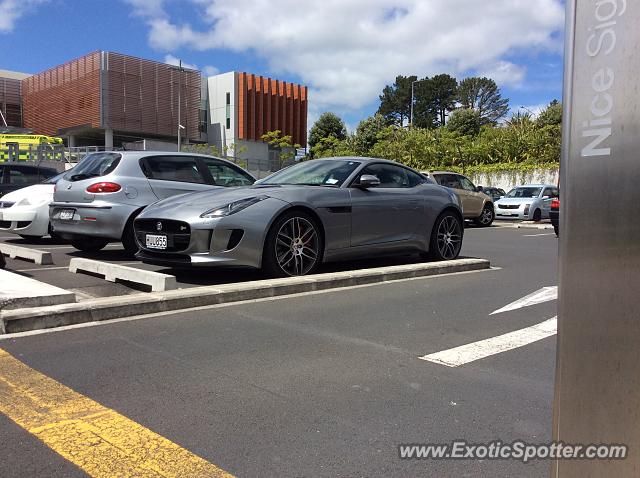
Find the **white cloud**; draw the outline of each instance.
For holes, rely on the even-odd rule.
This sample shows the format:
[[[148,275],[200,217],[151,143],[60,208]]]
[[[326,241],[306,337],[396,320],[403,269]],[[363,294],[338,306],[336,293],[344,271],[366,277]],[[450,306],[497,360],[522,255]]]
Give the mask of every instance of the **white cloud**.
[[[508,61],[499,61],[490,65],[477,73],[481,76],[484,76],[495,80],[499,85],[519,87],[525,79],[526,73],[526,67],[518,65]]]
[[[24,15],[30,11],[34,7],[49,0],[0,0],[0,33],[10,33],[15,27],[16,22]]]
[[[220,70],[217,68],[213,66],[207,65],[209,66],[206,66],[202,69],[203,73],[207,76],[212,76],[216,75],[220,73]]]
[[[265,59],[274,74],[294,74],[311,87],[312,100],[318,109],[356,110],[376,100],[384,85],[392,82],[397,74],[426,76],[446,72],[458,76],[470,71],[486,72],[502,85],[518,85],[524,81],[527,69],[504,59],[518,52],[539,49],[558,51],[557,33],[563,28],[564,9],[561,0],[494,0],[487,2],[472,0],[325,0],[272,0],[265,2],[250,0],[191,0],[191,8],[198,25],[206,24],[206,28],[197,28],[189,23],[173,23],[165,13],[156,11],[161,0],[154,0],[153,13],[137,11],[149,25],[149,42],[155,48],[169,52],[184,47],[200,51],[222,49],[240,52],[250,51]],[[143,0],[129,0],[134,6]]]

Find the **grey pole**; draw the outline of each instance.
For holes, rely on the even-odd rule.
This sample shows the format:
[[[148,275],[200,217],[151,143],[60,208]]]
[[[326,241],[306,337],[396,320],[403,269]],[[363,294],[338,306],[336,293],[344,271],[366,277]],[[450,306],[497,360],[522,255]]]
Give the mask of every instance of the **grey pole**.
[[[618,478],[637,477],[640,473],[640,270],[640,198],[638,193],[640,134],[640,99],[637,66],[640,59],[640,2],[623,0],[568,0],[565,33],[565,72],[563,102],[563,143],[561,156],[558,333],[553,425],[553,439],[568,444],[620,444],[628,446],[627,459],[555,460],[550,474],[555,478],[614,477]]]
[[[411,94],[410,113],[410,122],[409,126],[413,128],[413,120],[414,100],[414,86],[417,81],[417,80],[412,82],[411,87]]]

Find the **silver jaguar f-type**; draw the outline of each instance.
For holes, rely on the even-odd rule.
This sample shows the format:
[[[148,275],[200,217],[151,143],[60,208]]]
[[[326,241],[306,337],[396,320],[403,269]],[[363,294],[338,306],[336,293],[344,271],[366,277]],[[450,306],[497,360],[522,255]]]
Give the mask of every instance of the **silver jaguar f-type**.
[[[139,215],[134,224],[139,250],[137,257],[147,263],[177,267],[188,266],[232,266],[262,268],[271,276],[303,275],[312,272],[320,263],[389,253],[415,251],[433,260],[455,259],[459,254],[463,238],[463,219],[457,196],[451,191],[435,184],[414,170],[397,163],[381,159],[350,157],[322,159],[302,162],[275,173],[251,186],[199,192],[175,196],[150,205]]]

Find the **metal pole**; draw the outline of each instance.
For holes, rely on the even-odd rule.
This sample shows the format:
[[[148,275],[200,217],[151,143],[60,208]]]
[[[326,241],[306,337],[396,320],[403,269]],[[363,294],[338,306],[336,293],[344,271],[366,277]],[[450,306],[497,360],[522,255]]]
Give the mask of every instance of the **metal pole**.
[[[181,101],[182,71],[183,71],[182,67],[181,60],[179,60],[179,64],[178,75],[179,75],[178,82],[179,83],[178,90],[178,100],[177,129],[177,148],[179,153],[181,150]]]
[[[557,357],[553,425],[553,440],[567,444],[622,444],[628,446],[627,459],[607,460],[555,460],[550,475],[555,478],[608,477],[625,478],[637,477],[640,469],[640,406],[640,375],[637,370],[640,359],[640,330],[638,285],[640,281],[640,231],[637,220],[640,214],[637,185],[640,169],[637,152],[640,147],[640,123],[637,119],[640,102],[636,64],[640,55],[640,1],[566,1],[565,54],[565,79],[563,96],[559,257]]]
[[[410,122],[409,126],[411,127],[413,126],[414,100],[414,86],[415,84],[418,80],[412,82],[411,87],[411,94],[410,113]]]

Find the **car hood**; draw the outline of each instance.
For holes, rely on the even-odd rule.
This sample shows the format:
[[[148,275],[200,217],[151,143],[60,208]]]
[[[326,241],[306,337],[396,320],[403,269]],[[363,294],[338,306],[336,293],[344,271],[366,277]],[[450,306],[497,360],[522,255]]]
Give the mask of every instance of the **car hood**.
[[[538,200],[540,198],[534,197],[532,198],[505,198],[499,199],[496,203],[496,204],[503,205],[511,205],[530,204]]]
[[[250,186],[215,189],[184,194],[170,197],[152,204],[144,210],[140,217],[162,217],[166,214],[173,216],[176,211],[183,213],[196,213],[200,214],[210,209],[223,206],[232,202],[258,196],[266,196],[284,200],[296,190],[304,191],[310,188],[318,189],[317,187],[309,186],[254,185]]]
[[[14,202],[15,203],[25,198],[36,199],[48,197],[52,201],[55,185],[51,184],[38,184],[19,189],[3,195],[0,201]]]

